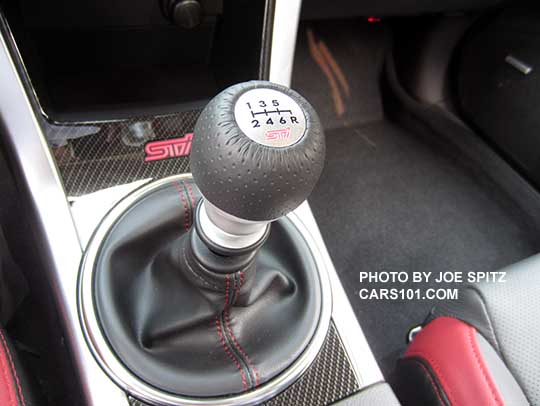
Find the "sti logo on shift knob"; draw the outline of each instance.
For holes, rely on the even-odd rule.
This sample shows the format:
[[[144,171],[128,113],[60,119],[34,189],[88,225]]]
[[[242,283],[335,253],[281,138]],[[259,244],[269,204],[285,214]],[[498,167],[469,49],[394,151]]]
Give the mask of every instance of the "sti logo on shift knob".
[[[291,128],[284,128],[286,129],[272,130],[266,132],[265,137],[266,141],[271,141],[289,139],[291,134]]]

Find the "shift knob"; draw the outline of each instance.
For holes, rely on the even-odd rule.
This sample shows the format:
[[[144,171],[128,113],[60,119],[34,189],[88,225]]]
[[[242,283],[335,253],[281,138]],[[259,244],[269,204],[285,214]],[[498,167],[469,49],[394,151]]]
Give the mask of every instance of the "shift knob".
[[[267,222],[275,220],[292,211],[308,198],[320,176],[324,165],[325,153],[325,143],[323,131],[318,115],[310,104],[296,92],[284,86],[264,81],[252,81],[232,86],[217,95],[202,112],[195,127],[190,160],[192,175],[207,202],[224,213],[249,222]]]

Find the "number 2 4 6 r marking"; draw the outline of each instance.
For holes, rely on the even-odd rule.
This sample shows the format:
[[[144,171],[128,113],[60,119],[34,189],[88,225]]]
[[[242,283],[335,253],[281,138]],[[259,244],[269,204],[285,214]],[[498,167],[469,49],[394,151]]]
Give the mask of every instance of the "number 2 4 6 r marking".
[[[268,118],[266,122],[267,125],[274,125],[275,123],[279,122],[279,124],[283,125],[287,124],[287,119],[283,117],[282,117],[277,121],[275,122],[272,118]],[[259,128],[260,126],[260,121],[256,119],[255,118],[252,122],[253,128]],[[291,123],[297,123],[296,117],[291,117],[290,120]]]

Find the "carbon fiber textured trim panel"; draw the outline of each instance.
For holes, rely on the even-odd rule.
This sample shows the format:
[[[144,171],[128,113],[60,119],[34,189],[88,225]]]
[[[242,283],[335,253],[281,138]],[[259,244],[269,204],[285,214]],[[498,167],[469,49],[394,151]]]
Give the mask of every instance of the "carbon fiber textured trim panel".
[[[52,124],[43,120],[41,124],[54,155],[68,196],[80,196],[109,187],[147,178],[158,179],[189,171],[189,156],[181,156],[145,162],[145,146],[149,141],[177,139],[192,131],[201,110],[191,110],[173,115],[142,117],[119,121],[95,122],[80,124]]]
[[[264,404],[267,406],[328,406],[357,392],[360,388],[344,348],[332,322],[325,342],[318,356],[314,362],[301,378],[282,393]],[[131,406],[150,406],[138,400],[129,396],[129,402]]]
[[[307,372],[294,384],[281,394],[266,403],[266,406],[326,406],[357,392],[360,388],[338,334],[332,322],[325,342],[319,355]]]

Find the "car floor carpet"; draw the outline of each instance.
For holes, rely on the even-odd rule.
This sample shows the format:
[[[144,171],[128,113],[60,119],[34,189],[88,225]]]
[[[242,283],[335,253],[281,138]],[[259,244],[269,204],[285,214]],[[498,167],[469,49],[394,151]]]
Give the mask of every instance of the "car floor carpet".
[[[299,29],[291,87],[297,90],[313,105],[326,129],[355,126],[383,119],[383,109],[378,78],[381,72],[387,47],[389,43],[389,33],[385,24],[370,24],[359,19],[347,20],[304,22]]]

